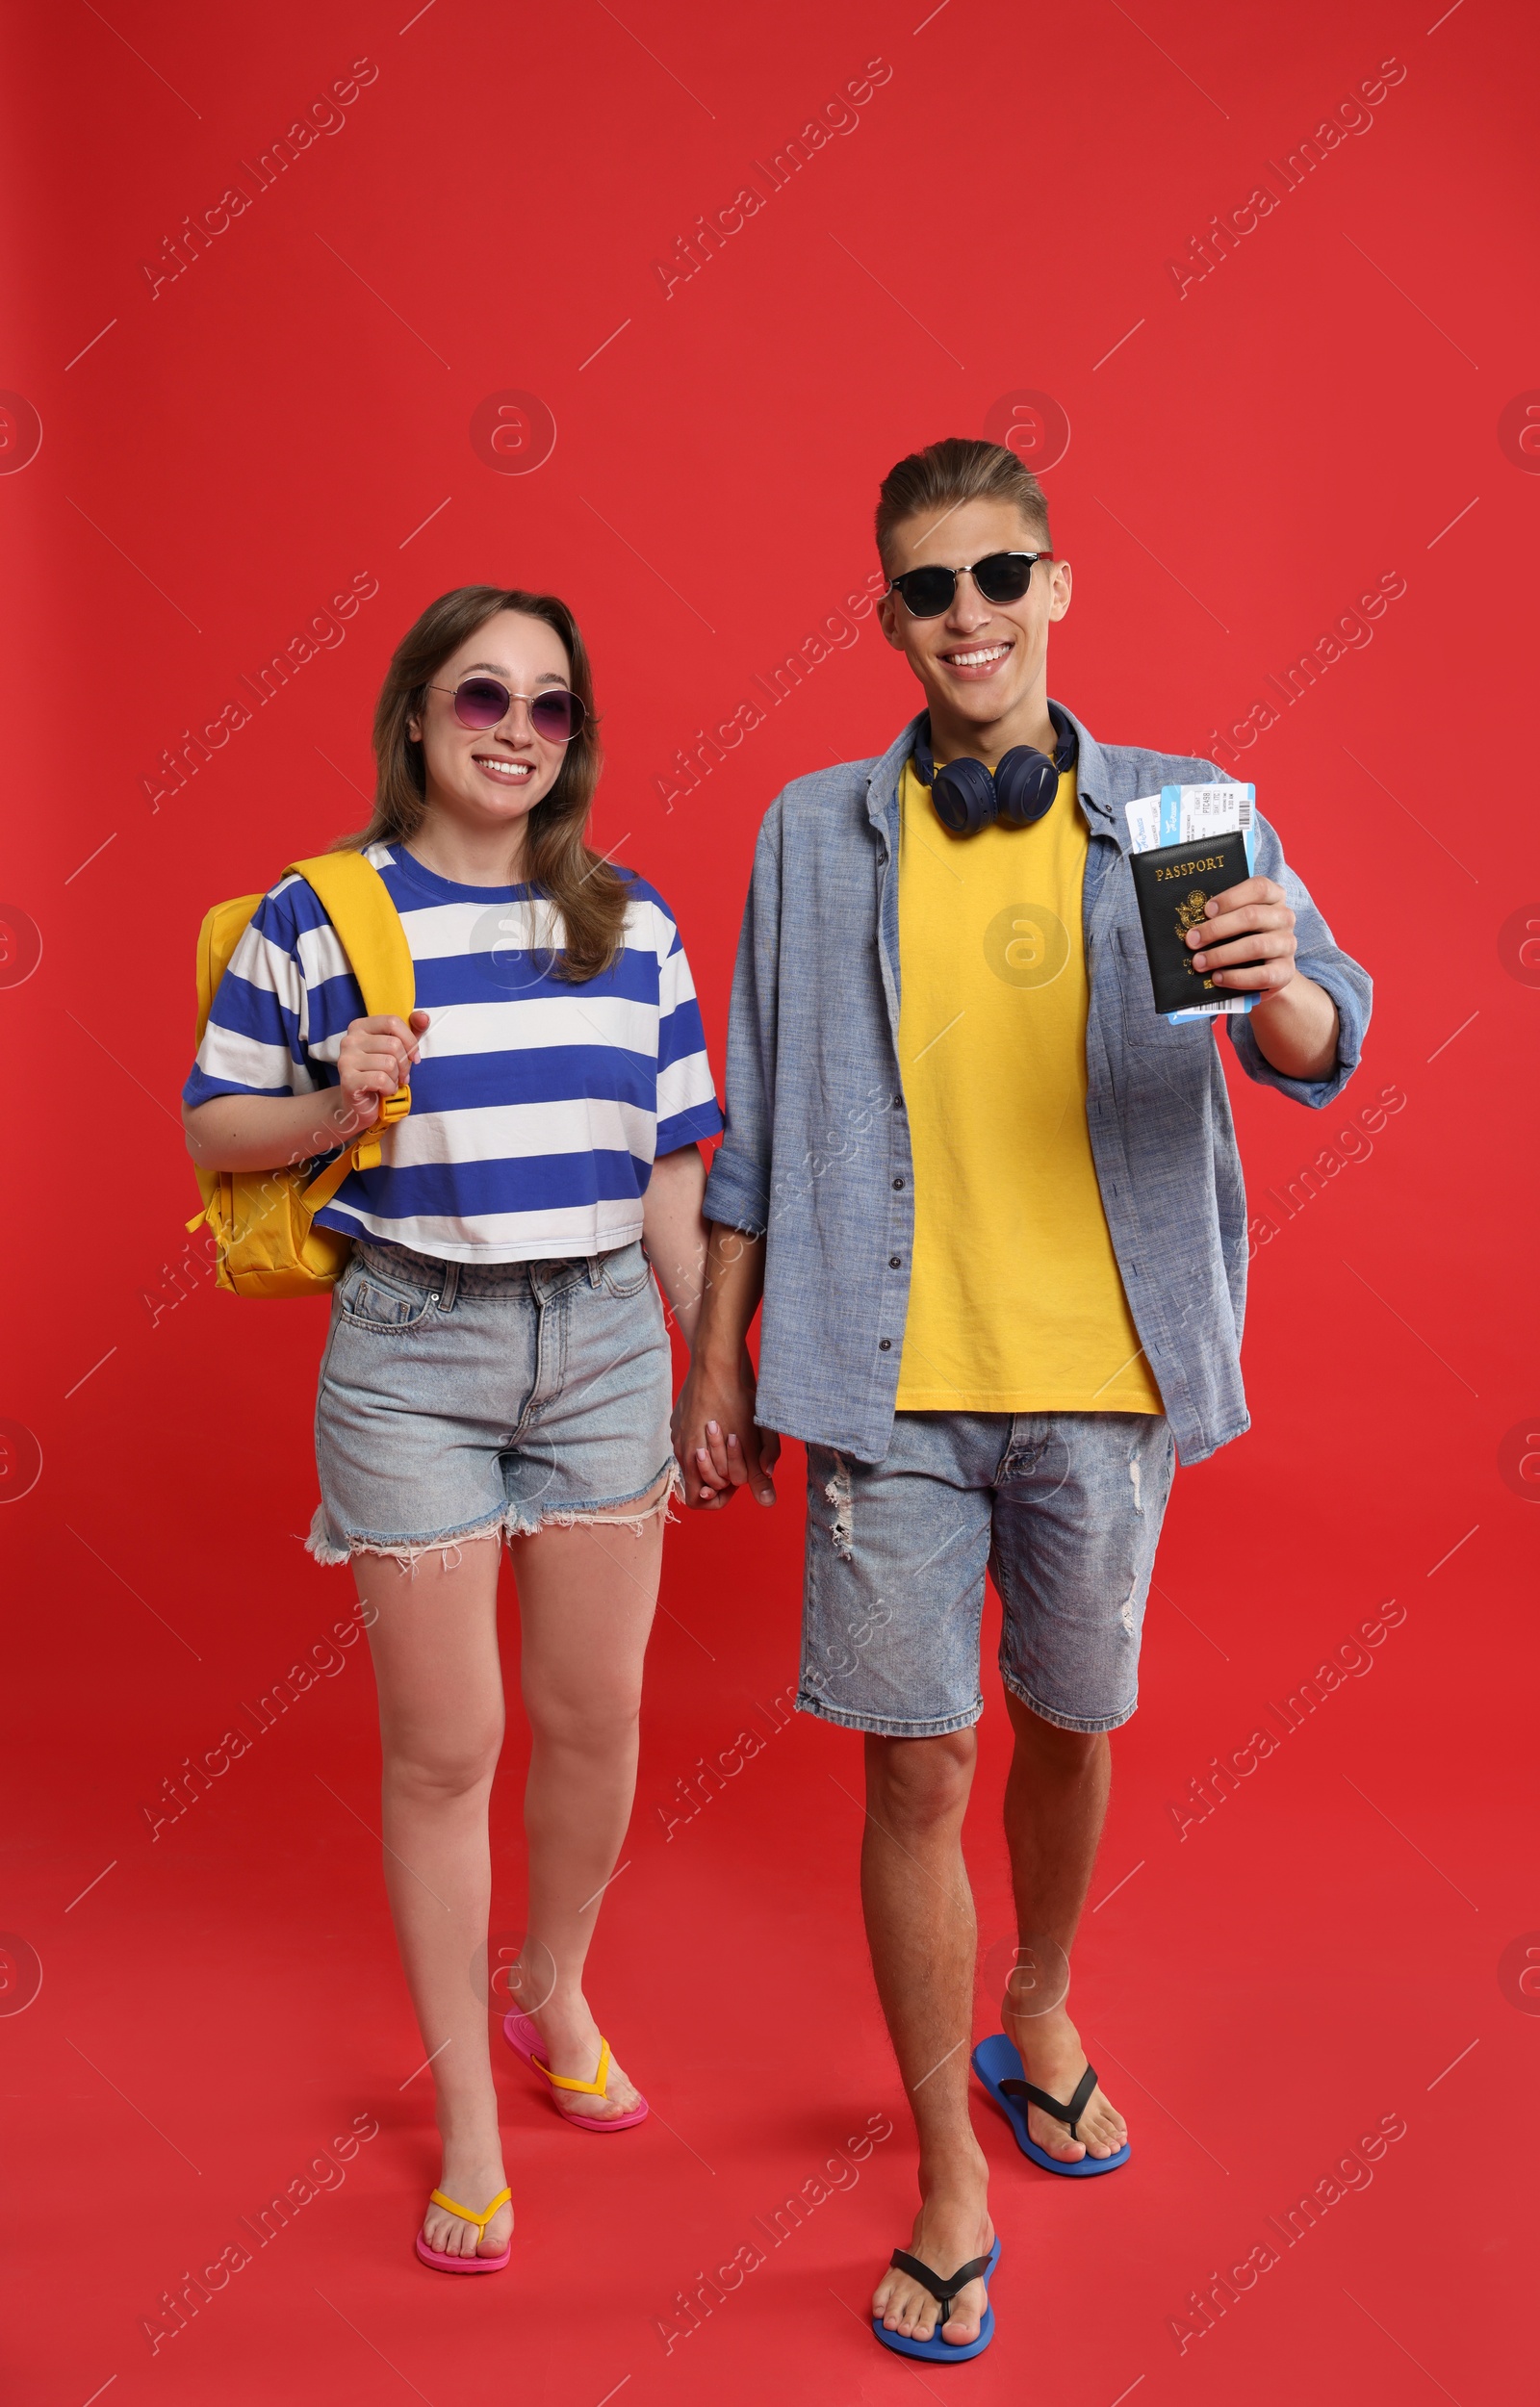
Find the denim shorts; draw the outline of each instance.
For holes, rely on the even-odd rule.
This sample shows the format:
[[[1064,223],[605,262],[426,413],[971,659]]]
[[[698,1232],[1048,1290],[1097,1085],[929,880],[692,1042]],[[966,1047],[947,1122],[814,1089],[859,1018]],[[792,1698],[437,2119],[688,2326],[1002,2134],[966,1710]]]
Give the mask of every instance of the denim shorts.
[[[981,1716],[980,1632],[987,1568],[1003,1601],[1000,1673],[1007,1689],[1045,1721],[1079,1733],[1111,1730],[1133,1715],[1143,1610],[1175,1462],[1174,1441],[1164,1416],[1118,1413],[989,1414],[898,1412],[885,1460],[872,1466],[810,1444],[800,1709],[851,1728],[891,1736],[932,1736],[969,1727]]]
[[[321,1498],[307,1545],[320,1562],[342,1563],[357,1552],[387,1554],[409,1566],[421,1552],[485,1536],[529,1536],[551,1526],[619,1523],[638,1532],[678,1489],[670,1437],[671,1352],[660,1299],[641,1242],[591,1258],[476,1265],[438,1261],[393,1245],[360,1241],[336,1290],[319,1386],[315,1441]]]

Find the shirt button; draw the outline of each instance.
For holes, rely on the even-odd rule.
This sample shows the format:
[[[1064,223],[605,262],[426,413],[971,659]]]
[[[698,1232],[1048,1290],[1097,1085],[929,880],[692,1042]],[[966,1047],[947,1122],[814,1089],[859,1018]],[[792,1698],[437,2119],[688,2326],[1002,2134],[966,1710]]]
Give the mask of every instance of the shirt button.
[[[902,1190],[906,1184],[902,1177],[896,1177],[892,1182],[893,1189],[896,1191]]]
[[[888,1267],[895,1269],[901,1266],[901,1258],[896,1254],[888,1258]]]
[[[879,1342],[879,1350],[886,1351],[891,1349],[891,1341],[885,1338]]]

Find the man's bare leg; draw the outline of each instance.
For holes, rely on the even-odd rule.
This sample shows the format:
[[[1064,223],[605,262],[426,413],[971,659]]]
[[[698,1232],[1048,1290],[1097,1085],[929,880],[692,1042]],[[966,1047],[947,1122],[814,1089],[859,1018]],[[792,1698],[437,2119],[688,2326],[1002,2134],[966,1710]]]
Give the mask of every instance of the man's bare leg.
[[[1048,1724],[1007,1690],[1015,1745],[1005,1795],[1005,1820],[1021,1947],[1035,1951],[1050,1980],[1060,1952],[1068,1959],[1091,1876],[1110,1790],[1111,1752],[1107,1734],[1079,1734]],[[1087,2065],[1087,2055],[1063,2000],[1043,2011],[1032,2011],[1058,1988],[1022,1973],[1009,1982],[1002,2010],[1004,2031],[1016,2044],[1028,2081],[1066,2103]],[[1066,2127],[1033,2105],[1028,2110],[1029,2136],[1047,2152],[1067,2162],[1114,2155],[1127,2138],[1125,2125],[1098,2085],[1078,2122],[1079,2138],[1070,2140]]]
[[[909,2251],[945,2277],[964,2262],[988,2253],[994,2236],[987,2206],[988,2164],[973,2133],[968,2111],[969,2056],[976,1948],[976,1919],[960,1837],[977,1754],[976,1732],[969,1728],[927,1739],[865,1738],[867,1815],[861,1857],[861,1899],[878,1990],[917,2131],[921,2203]],[[887,2328],[924,2341],[936,2330],[937,2300],[910,2276],[890,2267],[877,2287],[872,2309]],[[957,2345],[976,2339],[987,2297],[981,2280],[960,2292],[942,2336]]]

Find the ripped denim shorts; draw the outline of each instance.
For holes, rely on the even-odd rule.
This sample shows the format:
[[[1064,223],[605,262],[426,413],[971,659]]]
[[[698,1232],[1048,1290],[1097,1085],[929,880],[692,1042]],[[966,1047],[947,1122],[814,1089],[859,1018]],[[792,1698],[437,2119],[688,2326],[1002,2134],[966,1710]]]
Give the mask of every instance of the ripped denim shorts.
[[[307,1546],[321,1563],[343,1563],[358,1552],[391,1555],[409,1567],[421,1553],[486,1536],[523,1537],[585,1522],[641,1528],[668,1506],[679,1486],[670,1439],[671,1351],[658,1293],[641,1242],[594,1257],[478,1265],[439,1261],[389,1244],[360,1241],[336,1290],[319,1384],[315,1441],[321,1496]]]
[[[1084,1734],[1112,1730],[1135,1712],[1143,1611],[1174,1467],[1174,1442],[1164,1416],[1108,1412],[989,1414],[899,1411],[885,1459],[872,1465],[810,1444],[800,1709],[847,1728],[896,1737],[928,1737],[971,1726],[983,1712],[979,1652],[987,1570],[1003,1604],[999,1668],[1005,1687],[1045,1722]]]

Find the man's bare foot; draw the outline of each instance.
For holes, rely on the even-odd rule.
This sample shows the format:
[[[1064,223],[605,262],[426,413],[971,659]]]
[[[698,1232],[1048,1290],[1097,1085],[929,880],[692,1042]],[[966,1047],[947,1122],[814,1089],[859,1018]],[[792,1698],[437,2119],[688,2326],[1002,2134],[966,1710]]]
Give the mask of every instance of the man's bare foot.
[[[986,2204],[986,2177],[982,2158],[976,2177],[960,2184],[954,2191],[932,2190],[916,2216],[909,2253],[932,2268],[943,2282],[962,2265],[989,2253],[995,2236]],[[929,2291],[903,2270],[891,2266],[881,2279],[873,2297],[872,2313],[887,2329],[922,2342],[935,2333],[939,2303]],[[974,2279],[956,2295],[941,2336],[947,2343],[962,2346],[977,2339],[988,2297],[983,2279]]]
[[[527,2018],[537,2027],[544,2044],[544,2061],[552,2073],[587,2082],[597,2079],[603,2041],[585,2000],[580,1993],[575,1999],[552,1999]],[[611,2119],[633,2111],[641,2102],[641,2096],[611,2055],[603,2096],[561,2087],[552,2092],[561,2108],[572,2115],[588,2114],[599,2120]]]
[[[1002,2027],[1016,2046],[1027,2081],[1066,2105],[1089,2063],[1077,2031],[1063,2007],[1034,2016],[1014,2012],[1009,1992],[1002,2007]],[[1030,2103],[1027,2110],[1029,2137],[1047,2153],[1064,2162],[1074,2163],[1088,2155],[1098,2160],[1116,2154],[1127,2140],[1126,2126],[1098,2083],[1077,2122],[1078,2137],[1071,2140],[1067,2125]]]
[[[423,2228],[425,2244],[443,2254],[453,2256],[500,2256],[508,2244],[514,2228],[514,2209],[506,2202],[481,2232],[476,2225],[431,2202],[425,2212]],[[439,2188],[445,2195],[479,2212],[507,2186],[500,2154],[457,2149],[446,2143]]]

